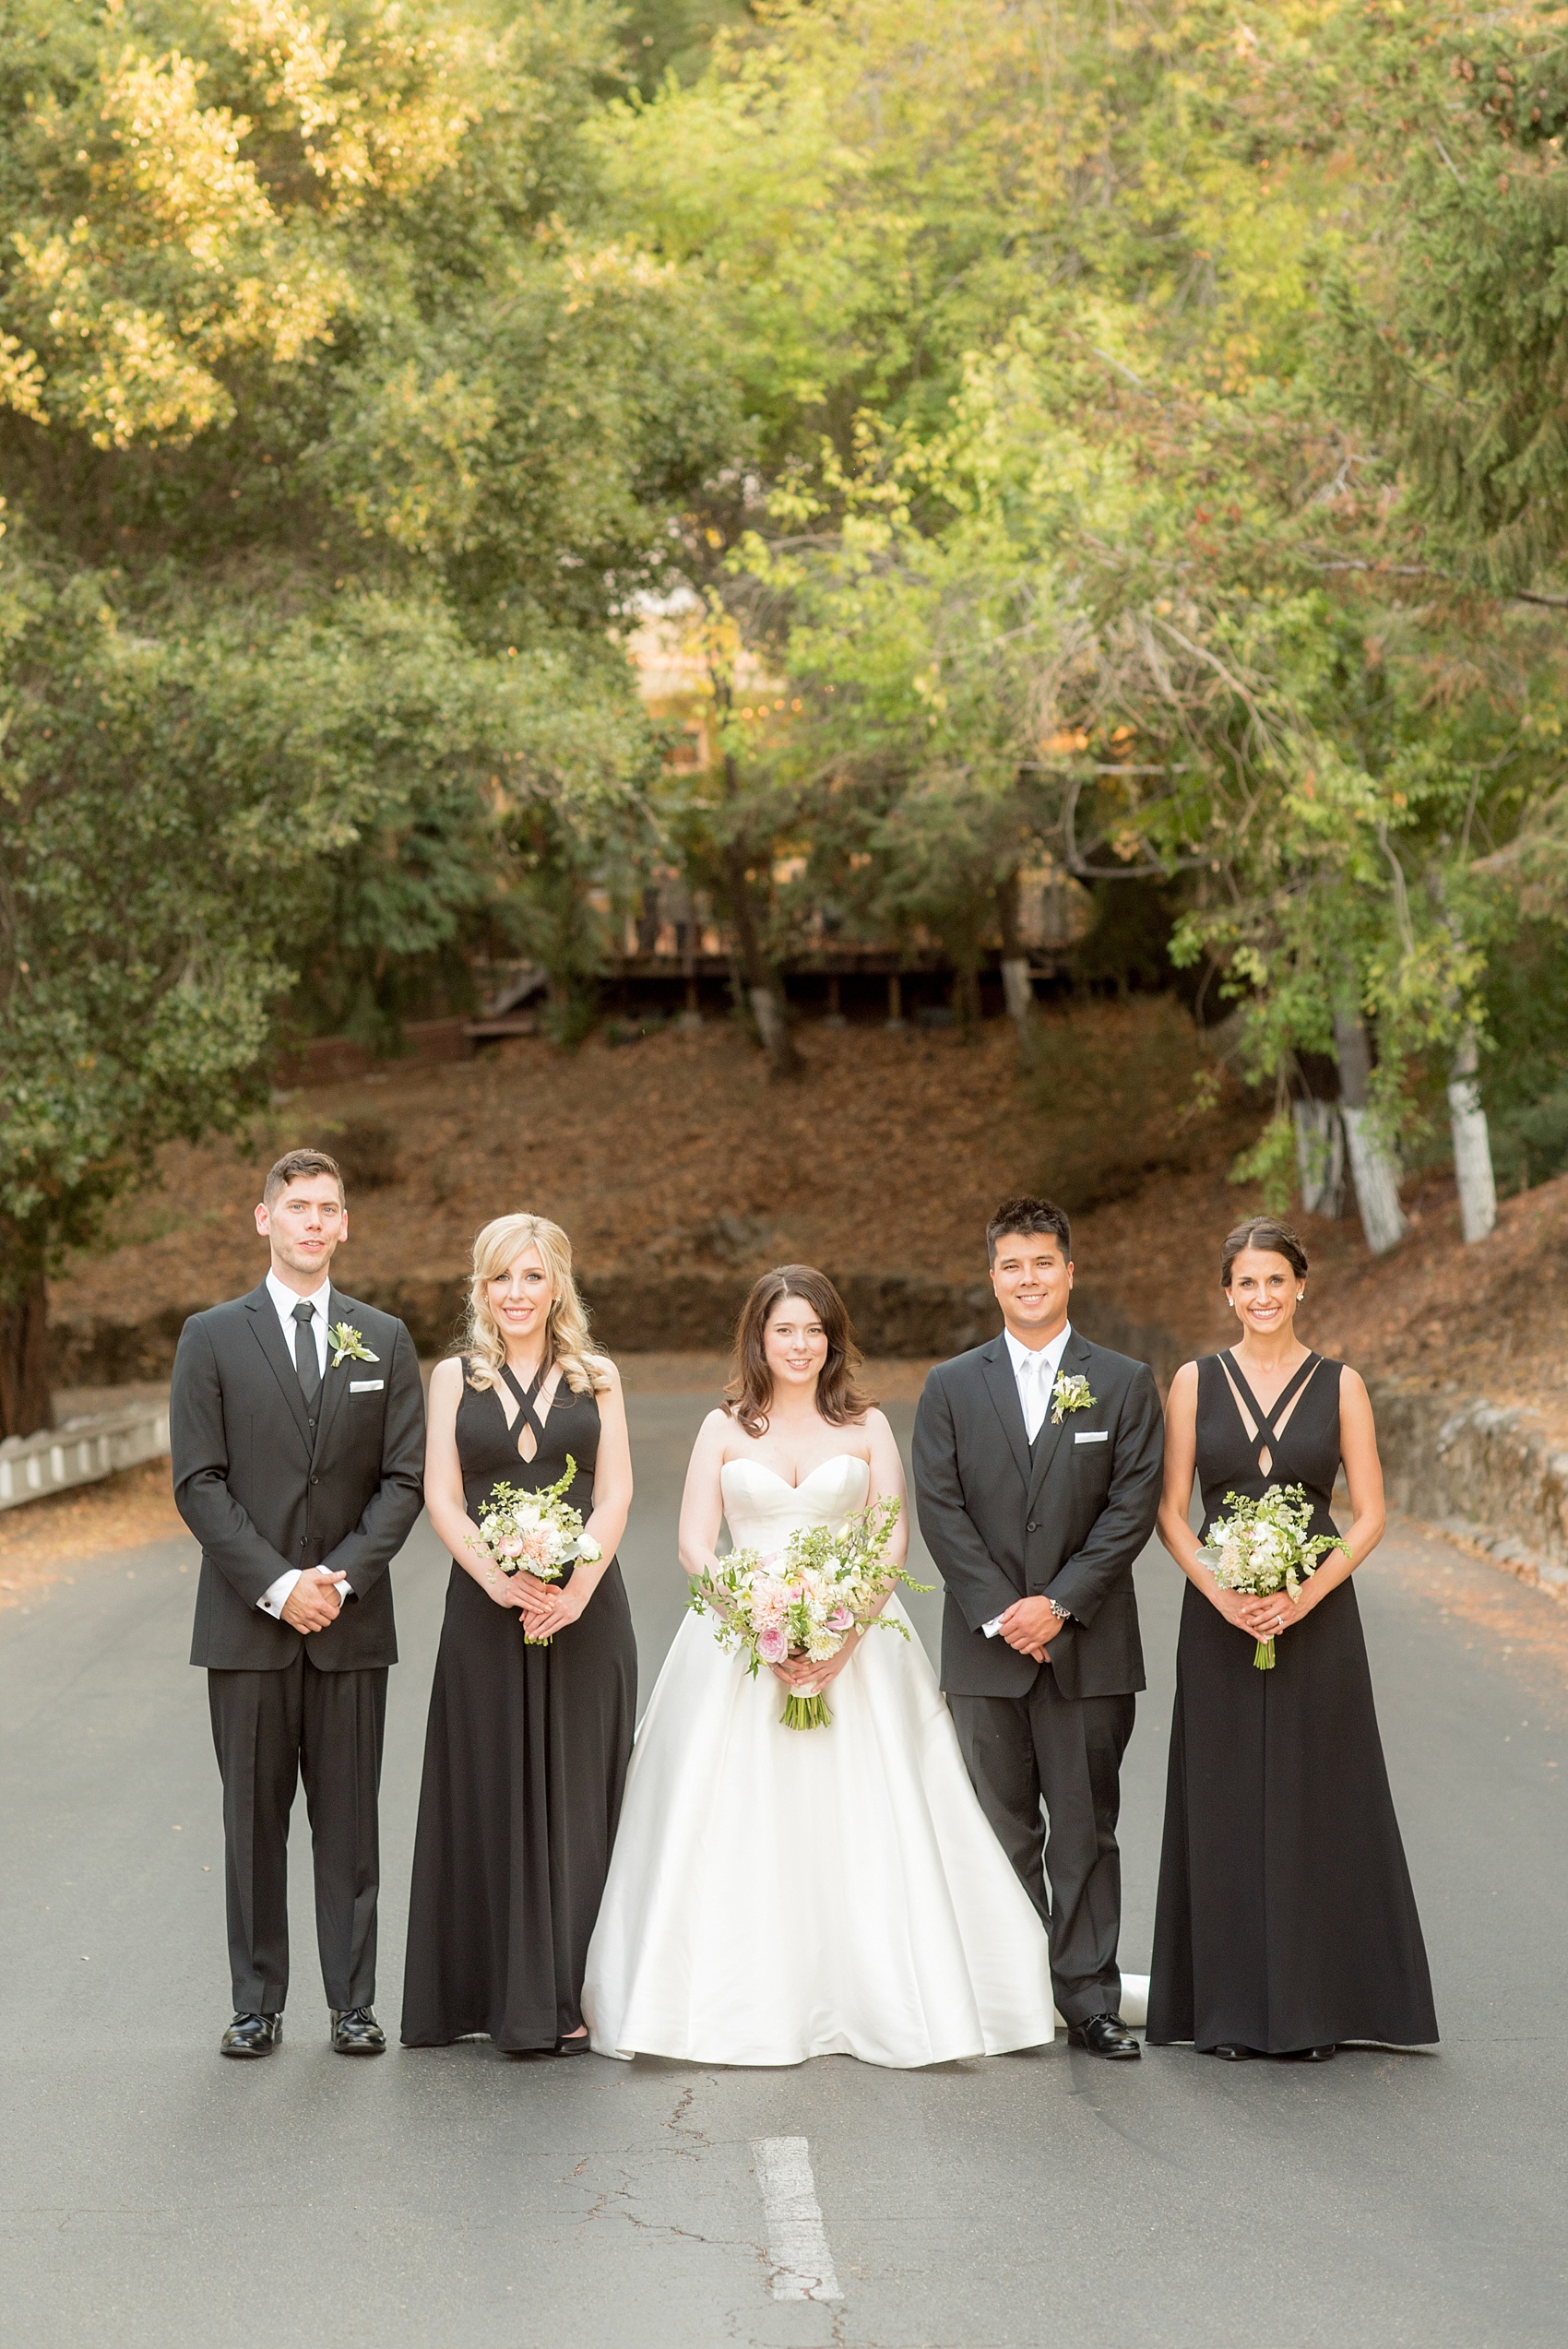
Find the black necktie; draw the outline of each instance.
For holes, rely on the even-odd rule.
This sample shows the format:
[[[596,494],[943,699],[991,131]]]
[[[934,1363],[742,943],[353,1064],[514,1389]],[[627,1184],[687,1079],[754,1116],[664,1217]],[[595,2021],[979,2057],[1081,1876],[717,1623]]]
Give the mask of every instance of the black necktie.
[[[314,1306],[310,1300],[303,1299],[294,1307],[293,1317],[296,1324],[295,1364],[309,1416],[314,1425],[318,1402],[321,1382],[318,1350],[314,1335]]]

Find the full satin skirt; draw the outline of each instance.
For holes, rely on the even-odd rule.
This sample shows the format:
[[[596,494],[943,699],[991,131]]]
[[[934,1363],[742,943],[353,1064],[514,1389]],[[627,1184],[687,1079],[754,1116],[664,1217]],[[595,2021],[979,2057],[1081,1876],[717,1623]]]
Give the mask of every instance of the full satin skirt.
[[[769,1673],[749,1678],[740,1658],[720,1649],[706,1619],[685,1616],[636,1738],[606,1892],[588,1953],[582,2008],[599,2054],[629,2058],[638,2052],[706,2063],[775,2066],[837,2053],[886,2067],[909,2068],[1041,2045],[1054,2035],[1048,1949],[1040,1921],[978,1806],[936,1679],[897,1598],[886,1608],[911,1634],[873,1628],[827,1692],[832,1726],[797,1733],[780,1724],[784,1690]]]

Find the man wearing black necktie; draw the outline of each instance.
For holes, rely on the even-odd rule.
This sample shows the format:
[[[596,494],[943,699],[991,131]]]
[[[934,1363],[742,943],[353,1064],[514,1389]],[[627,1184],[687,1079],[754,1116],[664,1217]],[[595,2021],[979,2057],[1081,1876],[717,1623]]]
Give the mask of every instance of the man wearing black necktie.
[[[278,2044],[288,1982],[287,1835],[292,1799],[303,1777],[312,1833],[318,1944],[335,2048],[346,2054],[379,2054],[386,2042],[373,2012],[378,1861],[377,1801],[388,1667],[398,1659],[388,1568],[422,1506],[424,1403],[416,1355],[404,1324],[334,1288],[329,1265],[349,1228],[340,1169],[323,1152],[291,1151],[269,1171],[255,1222],[271,1252],[267,1275],[250,1295],[190,1318],[180,1338],[170,1401],[175,1502],[203,1548],[191,1663],[207,1667],[213,1733],[223,1784],[228,1927],[235,2014],[220,2043],[226,2056],[265,2056]]]

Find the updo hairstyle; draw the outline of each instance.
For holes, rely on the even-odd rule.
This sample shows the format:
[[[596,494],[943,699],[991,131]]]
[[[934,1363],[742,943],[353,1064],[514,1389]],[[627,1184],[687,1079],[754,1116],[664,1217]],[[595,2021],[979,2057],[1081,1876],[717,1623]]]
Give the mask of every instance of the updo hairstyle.
[[[1304,1281],[1308,1272],[1308,1258],[1301,1240],[1290,1228],[1277,1218],[1258,1216],[1246,1220],[1230,1230],[1222,1246],[1221,1287],[1228,1292],[1231,1287],[1234,1263],[1239,1254],[1247,1249],[1277,1253],[1286,1260],[1298,1278]]]

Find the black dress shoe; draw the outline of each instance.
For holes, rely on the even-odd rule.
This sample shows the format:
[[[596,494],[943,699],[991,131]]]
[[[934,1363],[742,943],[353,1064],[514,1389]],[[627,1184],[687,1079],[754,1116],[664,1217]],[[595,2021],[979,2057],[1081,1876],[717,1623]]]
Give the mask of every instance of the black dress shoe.
[[[378,2055],[385,2051],[386,2043],[384,2032],[370,2008],[362,2006],[344,2011],[329,2010],[331,2027],[330,2037],[333,2050],[347,2055]]]
[[[248,2011],[236,2013],[220,2039],[220,2053],[227,2057],[248,2058],[265,2057],[280,2042],[282,2019],[280,2014],[269,2015]]]
[[[588,2035],[585,2030],[577,2034],[557,2037],[553,2052],[558,2057],[573,2057],[591,2051]]]
[[[1218,2058],[1231,2062],[1254,2059],[1258,2052],[1249,2046],[1238,2043],[1218,2043],[1208,2052]]]
[[[1336,2052],[1336,2043],[1327,2043],[1283,2053],[1281,2059],[1289,2061],[1306,2063],[1324,2063],[1333,2059]]]
[[[1081,2023],[1068,2025],[1068,2043],[1101,2058],[1115,2060],[1137,2058],[1142,2055],[1139,2043],[1119,2016],[1103,2013],[1088,2018]]]

